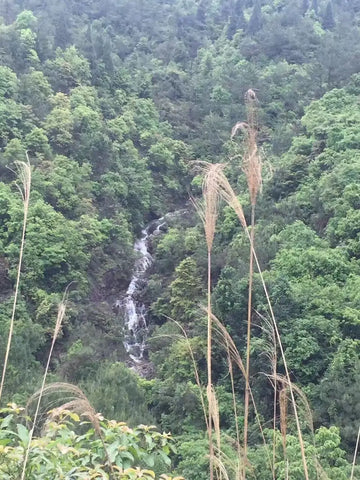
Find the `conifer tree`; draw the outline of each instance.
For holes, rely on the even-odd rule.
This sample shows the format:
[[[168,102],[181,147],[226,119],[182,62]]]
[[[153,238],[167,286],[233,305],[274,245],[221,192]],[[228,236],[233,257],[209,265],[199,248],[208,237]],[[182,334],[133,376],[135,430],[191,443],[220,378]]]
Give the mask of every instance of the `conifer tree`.
[[[197,21],[200,26],[205,26],[206,22],[206,12],[205,1],[203,0],[201,0],[198,5],[196,16]]]
[[[309,0],[303,0],[301,10],[302,15],[305,15],[308,10],[310,6]]]
[[[257,32],[261,29],[262,25],[262,18],[261,5],[260,0],[256,0],[254,4],[253,11],[248,24],[248,32],[251,36]]]
[[[245,29],[246,25],[246,22],[243,11],[243,0],[237,0],[234,5],[232,5],[231,13],[230,15],[228,28],[227,33],[227,37],[231,40],[238,29]]]
[[[235,34],[237,30],[237,20],[235,16],[236,15],[231,15],[227,31],[227,38],[231,40]]]
[[[221,19],[227,22],[233,13],[234,9],[233,0],[223,0],[221,3],[221,9],[220,13]]]
[[[246,22],[243,10],[244,10],[243,1],[244,0],[238,0],[235,2],[234,9],[234,14],[237,20],[237,29],[244,29],[246,26]]]
[[[327,5],[323,19],[322,24],[324,28],[324,29],[329,30],[333,29],[335,26],[335,21],[334,17],[333,8],[331,0],[330,0]]]
[[[312,0],[312,3],[311,8],[316,12],[314,13],[318,14],[319,8],[318,4],[318,0]]]

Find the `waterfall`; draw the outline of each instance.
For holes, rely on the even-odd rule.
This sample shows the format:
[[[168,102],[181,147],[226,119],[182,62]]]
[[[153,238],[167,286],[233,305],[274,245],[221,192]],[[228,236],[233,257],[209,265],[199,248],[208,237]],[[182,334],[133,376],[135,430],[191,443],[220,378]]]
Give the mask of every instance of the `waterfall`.
[[[120,299],[115,302],[114,307],[124,312],[124,338],[123,342],[127,353],[132,361],[133,367],[140,375],[146,376],[146,366],[150,366],[145,354],[147,337],[148,337],[147,311],[145,305],[141,299],[141,292],[147,284],[147,273],[154,261],[154,259],[150,252],[151,242],[154,237],[162,233],[167,226],[169,220],[182,216],[188,213],[188,209],[184,209],[168,213],[165,216],[151,222],[142,230],[141,235],[134,243],[134,250],[137,255],[132,276],[125,295]],[[145,366],[145,373],[141,370]]]
[[[115,305],[118,309],[122,309],[124,313],[124,325],[125,329],[124,340],[124,346],[129,356],[135,364],[143,361],[148,332],[148,328],[146,314],[146,308],[144,304],[139,298],[139,293],[143,288],[146,281],[146,274],[154,259],[149,251],[151,240],[154,236],[159,235],[166,224],[165,217],[159,219],[151,222],[141,231],[141,237],[136,240],[134,244],[134,250],[138,257],[135,263],[132,277],[124,298],[116,301]]]

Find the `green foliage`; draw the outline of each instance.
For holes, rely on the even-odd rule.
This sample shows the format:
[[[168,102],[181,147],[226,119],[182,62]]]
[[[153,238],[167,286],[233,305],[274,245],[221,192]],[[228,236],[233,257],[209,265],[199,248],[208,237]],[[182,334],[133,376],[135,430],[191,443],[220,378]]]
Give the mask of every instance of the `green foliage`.
[[[76,162],[64,156],[57,155],[52,161],[45,161],[41,162],[41,166],[35,170],[33,177],[33,184],[37,191],[42,194],[46,202],[57,210],[71,218],[78,218],[83,214],[89,213],[95,210],[92,201],[92,193],[93,184],[90,179],[91,175],[91,166],[87,163],[83,163],[81,166]]]
[[[348,338],[340,344],[334,357],[318,388],[320,418],[327,422],[337,424],[341,429],[343,438],[353,446],[355,445],[355,439],[357,435],[357,429],[354,424],[355,420],[359,413],[359,408],[357,400],[359,393],[360,363],[359,360],[359,341]]]
[[[13,97],[17,90],[18,82],[16,74],[8,67],[4,66],[0,66],[0,97]]]
[[[91,377],[85,383],[90,402],[91,400],[97,410],[102,412],[106,417],[124,419],[131,425],[136,425],[140,422],[154,422],[147,408],[146,397],[146,393],[140,382],[139,378],[122,363],[115,363],[113,364],[105,364],[98,368],[95,374],[91,373]],[[84,348],[80,349],[78,344],[78,355],[84,352]],[[79,365],[73,365],[74,370],[79,370]],[[76,355],[76,352],[68,354]],[[103,392],[99,397],[99,391]]]
[[[316,431],[312,442],[310,439],[305,442],[305,448],[309,470],[309,479],[314,480],[321,474],[332,480],[349,478],[351,466],[346,459],[346,452],[341,449],[339,431],[336,427],[326,428],[322,427]],[[286,461],[282,459],[283,455],[282,450],[282,441],[280,432],[277,432],[277,445],[275,470],[277,478],[285,479],[287,475],[287,469],[291,474],[292,478],[300,480],[304,476],[299,445],[296,437],[290,434],[286,435],[286,446],[288,466]],[[250,458],[257,467],[248,477],[261,480],[268,478],[269,473],[269,467],[267,463],[268,457],[262,448],[250,451]],[[267,437],[273,434],[266,430]]]
[[[6,386],[5,398],[9,400],[14,397],[14,392],[19,401],[25,401],[28,393],[33,391],[34,386],[39,382],[41,371],[41,367],[34,353],[45,347],[45,328],[37,321],[32,319],[30,315],[25,300],[21,299],[18,303],[17,312],[15,319],[13,346],[10,353],[7,379]],[[9,328],[12,308],[12,297],[2,300],[0,315],[0,327],[2,332],[7,332]],[[0,357],[4,359],[6,346],[7,336],[2,334],[0,345]]]
[[[194,320],[194,316],[200,296],[202,292],[202,283],[198,273],[196,262],[193,258],[189,257],[184,259],[175,270],[175,278],[170,287],[171,301],[170,299],[171,315],[174,319],[183,323],[187,323]]]
[[[72,46],[64,50],[58,48],[56,51],[56,58],[53,60],[47,60],[46,67],[50,80],[55,91],[69,92],[70,89],[78,86],[88,84],[91,77],[89,62],[81,55],[79,53],[75,46]]]
[[[185,436],[181,437],[181,442],[178,448],[178,453],[179,461],[177,469],[187,479],[208,480],[208,462],[207,458],[208,452],[208,440],[202,435],[197,436],[193,435],[191,436]]]
[[[143,296],[151,311],[150,331],[155,330],[150,353],[157,379],[142,384],[118,361],[125,361],[121,320],[110,307],[127,288],[134,260],[133,241],[147,222],[185,205],[189,191],[199,193],[199,178],[191,183],[191,159],[229,160],[230,179],[241,199],[247,219],[249,214],[240,162],[229,139],[231,126],[245,118],[244,94],[251,86],[259,97],[258,123],[262,158],[272,165],[270,175],[264,168],[263,193],[257,206],[256,247],[273,302],[292,376],[309,394],[317,424],[339,426],[349,454],[355,441],[359,376],[358,360],[360,224],[359,210],[360,156],[359,78],[360,62],[359,6],[357,1],[186,1],[132,1],[42,2],[6,0],[0,3],[0,242],[1,332],[7,331],[22,224],[22,202],[13,183],[13,161],[24,160],[27,149],[34,171],[20,296],[6,398],[16,394],[20,402],[39,383],[58,299],[71,281],[69,311],[51,368],[53,375],[79,382],[103,412],[133,422],[154,417],[161,427],[188,434],[181,441],[178,469],[191,479],[207,477],[206,441],[199,432],[205,427],[188,345],[192,347],[201,380],[206,368],[204,357],[204,325],[199,308],[203,295],[206,259],[199,226],[193,218],[189,223],[176,222],[150,245],[156,260]],[[214,308],[243,354],[248,282],[248,243],[233,212],[227,207],[220,215],[214,246],[212,283]],[[338,433],[331,427],[317,432],[316,449],[329,478],[349,478]],[[227,364],[221,347],[214,346],[214,381],[220,399],[221,424],[233,434]],[[265,378],[253,375],[253,388],[264,423],[271,419],[271,390]],[[253,364],[269,374],[267,333],[254,327]],[[251,438],[255,479],[267,479],[271,476],[256,433]],[[61,458],[55,442],[49,457],[59,462],[89,461],[88,450],[101,451],[100,443],[87,443],[78,456],[70,449]],[[288,435],[293,478],[303,478],[297,440]],[[268,314],[259,279],[255,274],[254,313]],[[190,342],[179,336],[179,329],[165,319],[172,315],[186,330]],[[279,437],[277,478],[286,476]],[[242,379],[235,377],[236,398],[242,398]],[[11,445],[17,467],[20,447]],[[64,424],[69,438],[77,434]],[[309,439],[306,446],[311,456],[314,451]],[[45,478],[57,473],[38,471]],[[91,475],[85,470],[78,477]]]
[[[167,478],[171,478],[164,475],[159,476],[160,471],[171,466],[170,456],[175,450],[170,434],[157,432],[154,426],[141,425],[132,429],[123,422],[109,421],[98,415],[101,431],[101,440],[90,422],[83,420],[75,413],[65,410],[59,414],[49,418],[41,437],[35,437],[31,442],[29,459],[26,469],[26,479],[48,479],[50,475],[57,478],[70,475],[74,478],[85,479],[91,478],[110,479],[109,461],[113,470],[112,478],[117,478],[121,480]],[[1,409],[2,417],[0,432],[0,470],[3,479],[12,479],[21,473],[24,452],[29,440],[29,430],[23,423],[22,409],[10,403],[8,408]]]

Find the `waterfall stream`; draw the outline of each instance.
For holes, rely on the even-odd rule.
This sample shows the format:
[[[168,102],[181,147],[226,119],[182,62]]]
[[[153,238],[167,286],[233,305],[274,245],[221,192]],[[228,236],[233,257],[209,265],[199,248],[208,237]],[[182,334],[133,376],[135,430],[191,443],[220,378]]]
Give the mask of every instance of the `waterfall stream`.
[[[136,240],[134,244],[134,250],[137,255],[130,283],[124,296],[115,302],[114,306],[118,311],[122,311],[124,315],[124,338],[123,343],[126,351],[131,361],[133,369],[143,376],[148,376],[147,370],[150,365],[146,353],[146,343],[148,335],[147,310],[145,305],[141,299],[141,293],[146,285],[148,270],[154,262],[154,257],[150,254],[152,239],[163,232],[166,228],[170,220],[188,213],[188,209],[184,209],[168,213],[165,216],[151,222],[141,231],[141,237]]]
[[[166,225],[165,216],[159,219],[151,222],[141,231],[141,237],[136,240],[134,244],[134,250],[137,254],[132,277],[124,298],[115,302],[115,307],[124,311],[124,346],[130,358],[135,365],[145,361],[144,356],[148,331],[146,307],[139,297],[139,293],[144,287],[146,283],[146,274],[154,259],[149,251],[152,238],[160,234],[162,230]]]
[[[117,311],[123,312],[124,320],[124,338],[123,343],[132,365],[132,368],[140,375],[145,377],[149,375],[149,368],[151,372],[151,365],[146,355],[147,339],[149,331],[147,320],[147,310],[145,305],[141,298],[141,293],[147,284],[148,278],[148,271],[154,261],[154,259],[150,252],[153,238],[165,231],[170,220],[186,215],[189,211],[188,208],[171,212],[156,220],[151,221],[141,232],[141,237],[136,240],[134,244],[134,250],[137,256],[134,267],[133,273],[128,287],[124,296],[120,299],[116,300],[114,307]]]

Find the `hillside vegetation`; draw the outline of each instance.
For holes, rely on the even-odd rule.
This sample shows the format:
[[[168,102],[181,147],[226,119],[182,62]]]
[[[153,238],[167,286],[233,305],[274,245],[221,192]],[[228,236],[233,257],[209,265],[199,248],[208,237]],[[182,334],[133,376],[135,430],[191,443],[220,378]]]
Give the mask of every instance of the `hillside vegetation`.
[[[217,479],[355,479],[360,473],[352,464],[359,429],[360,401],[360,3],[356,0],[262,0],[3,0],[0,6],[0,358],[4,359],[13,310],[23,232],[24,200],[16,187],[18,163],[30,161],[32,177],[20,278],[11,348],[1,400],[0,470],[6,479],[20,478],[24,453],[33,434],[26,478],[151,478],[168,470],[189,480],[207,480],[209,475],[209,432],[210,458]],[[127,290],[136,257],[132,244],[148,222],[184,207],[187,214],[172,219],[151,245],[155,260],[142,293],[150,325],[148,348],[154,374],[145,380],[130,370],[124,346],[123,313],[112,306]],[[56,403],[44,403],[40,421],[32,431],[21,408],[40,387],[46,369],[47,381],[68,382],[81,388],[92,406],[72,412],[68,405],[45,421],[45,411]],[[235,199],[228,205],[222,187],[214,187],[213,225],[215,234],[209,242],[209,222],[204,224],[188,197],[201,209],[212,209],[207,173],[217,170],[229,180]],[[250,192],[247,159],[263,161],[257,192]],[[66,314],[52,342],[54,326],[66,290]],[[176,449],[169,437],[141,424],[152,424],[175,436]],[[261,273],[249,249],[249,237],[253,241]],[[242,225],[236,201],[240,204],[249,230]],[[273,327],[276,319],[284,355]],[[96,410],[115,422],[96,417]],[[47,369],[48,354],[53,342],[53,352]],[[67,461],[58,454],[71,452]]]

